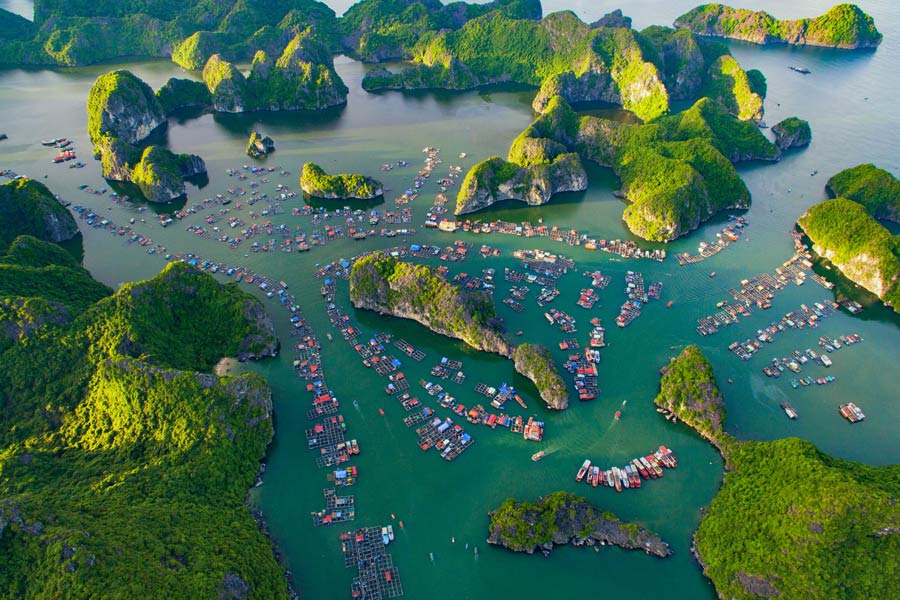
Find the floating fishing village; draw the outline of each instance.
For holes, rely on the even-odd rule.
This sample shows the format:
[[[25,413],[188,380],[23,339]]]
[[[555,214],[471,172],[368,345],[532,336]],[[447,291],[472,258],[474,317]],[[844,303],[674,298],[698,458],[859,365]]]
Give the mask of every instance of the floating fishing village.
[[[426,145],[420,157],[384,155],[373,168],[388,176],[384,197],[370,203],[313,198],[296,189],[295,162],[234,164],[213,174],[218,191],[193,190],[184,204],[152,208],[121,188],[82,182],[70,200],[59,198],[83,227],[107,232],[127,248],[171,262],[185,262],[280,306],[291,335],[281,346],[300,385],[290,399],[307,418],[298,441],[324,481],[314,503],[304,500],[300,509],[305,526],[338,539],[345,569],[354,569],[349,592],[354,599],[398,598],[406,590],[389,548],[399,542],[402,557],[423,514],[400,498],[386,510],[369,508],[372,487],[390,485],[360,467],[385,436],[412,450],[432,469],[476,470],[482,445],[531,458],[528,469],[552,469],[570,424],[551,416],[536,385],[507,370],[488,368],[460,342],[446,348],[386,319],[372,318],[348,303],[351,272],[357,262],[376,253],[425,267],[461,292],[483,294],[498,307],[491,323],[511,347],[540,340],[559,370],[570,398],[601,407],[602,418],[575,416],[579,424],[588,424],[602,443],[626,445],[634,425],[622,402],[623,386],[609,383],[622,358],[606,359],[609,347],[625,346],[629,336],[651,336],[661,320],[688,321],[687,336],[714,341],[721,330],[733,327],[736,341],[721,347],[740,359],[733,367],[793,390],[835,389],[854,376],[834,358],[864,340],[860,334],[819,334],[824,321],[840,311],[858,315],[864,305],[844,296],[804,302],[773,321],[762,317],[788,291],[811,281],[831,293],[836,285],[817,272],[816,257],[799,231],[792,231],[793,255],[774,270],[741,279],[722,262],[725,255],[749,245],[750,222],[746,214],[727,214],[727,222],[709,226],[702,242],[663,244],[592,233],[579,221],[579,229],[537,220],[453,217],[453,198],[468,169],[463,151],[457,164],[445,166],[439,147]],[[685,473],[698,467],[695,453],[681,454],[682,466],[667,445],[645,454],[638,447],[623,454],[611,444],[610,455],[620,459],[585,459],[575,474],[575,482],[622,492],[645,489],[644,497],[683,483]],[[771,398],[789,420],[778,423],[800,428],[813,407],[803,401],[817,392],[807,391]],[[72,140],[56,138],[40,142],[56,155],[51,164],[81,169]],[[838,417],[865,429],[862,405],[844,400],[837,405]],[[430,538],[424,554],[417,539],[417,558],[440,564],[445,549]],[[453,561],[478,558],[478,545],[453,545]],[[788,330],[797,339],[796,350],[767,352]],[[707,279],[730,286],[717,299],[698,292]],[[350,356],[352,366],[326,370],[323,355]],[[692,303],[715,303],[715,311],[701,318],[682,309]],[[304,277],[294,280],[279,260],[305,265]],[[666,421],[680,421],[674,410],[656,408]],[[265,463],[255,484],[266,493]],[[23,177],[7,168],[1,174],[12,181]],[[364,372],[367,383],[346,384]],[[307,316],[319,300],[323,311]],[[359,527],[357,520],[380,524]],[[313,302],[306,291],[319,292]]]

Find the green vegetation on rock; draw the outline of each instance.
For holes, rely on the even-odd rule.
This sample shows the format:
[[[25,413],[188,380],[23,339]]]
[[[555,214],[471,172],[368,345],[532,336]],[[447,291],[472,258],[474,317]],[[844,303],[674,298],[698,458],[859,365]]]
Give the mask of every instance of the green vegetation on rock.
[[[625,209],[624,218],[631,231],[648,240],[669,241],[691,230],[720,210],[749,207],[750,194],[731,163],[746,160],[776,160],[780,154],[755,125],[729,116],[721,105],[707,98],[700,99],[690,109],[646,124],[636,125],[589,116],[580,116],[558,95],[547,100],[543,114],[512,142],[508,162],[495,157],[474,167],[464,179],[457,197],[457,214],[479,210],[499,199],[512,197],[524,173],[532,176],[528,183],[536,190],[554,190],[553,167],[565,157],[567,179],[560,177],[554,181],[573,181],[582,158],[613,169],[622,181],[622,194],[632,203]],[[541,179],[533,176],[535,166],[550,170]],[[547,202],[548,195],[535,204]]]
[[[247,358],[271,355],[277,346],[273,326],[260,302],[233,285],[223,286],[202,271],[182,263],[171,264],[154,280],[124,285],[117,294],[93,279],[76,258],[57,245],[25,234],[54,239],[56,233],[39,228],[21,212],[22,218],[0,220],[2,239],[15,239],[0,259],[0,598],[76,599],[111,597],[184,599],[225,597],[237,588],[248,599],[287,598],[286,580],[269,543],[243,504],[272,433],[270,393],[266,382],[256,375],[221,378],[207,372],[225,355]],[[12,199],[39,213],[64,209],[41,184],[20,180],[0,187],[0,210]]]
[[[273,329],[258,301],[234,287],[225,287],[195,268],[175,263],[153,280],[127,285],[116,294],[98,301],[72,321],[52,317],[52,306],[37,300],[0,299],[0,320],[15,310],[19,319],[45,319],[45,326],[20,328],[19,338],[0,355],[0,519],[5,524],[0,539],[0,596],[7,598],[89,598],[109,596],[110,590],[130,598],[221,598],[225,588],[244,589],[244,598],[287,598],[286,582],[268,542],[242,502],[272,433],[270,392],[266,383],[256,375],[220,378],[206,373],[222,356],[239,354],[246,346],[273,347]]]
[[[875,219],[863,205],[845,198],[836,198],[811,206],[797,222],[813,244],[813,250],[820,256],[830,261],[849,279],[873,293],[896,311],[900,313],[900,237],[895,236]]]
[[[249,138],[246,152],[250,157],[259,158],[267,155],[275,150],[275,144],[271,137],[267,136],[263,136],[257,131],[253,131]]]
[[[90,91],[87,104],[88,130],[96,154],[100,156],[103,175],[107,179],[134,183],[146,199],[153,202],[168,202],[185,194],[184,179],[207,173],[203,160],[194,155],[176,154],[165,148],[150,143],[153,133],[167,126],[166,112],[197,102],[209,104],[209,97],[203,95],[194,82],[172,79],[161,89],[158,97],[147,84],[128,71],[112,71],[97,78]]]
[[[811,129],[807,121],[794,117],[789,117],[774,125],[772,130],[776,137],[775,142],[776,146],[781,150],[786,150],[791,148],[804,147],[810,145],[812,138]]]
[[[60,242],[72,239],[79,234],[78,227],[69,211],[57,200],[47,187],[37,181],[29,179],[21,179],[8,182],[0,186],[0,253],[6,253],[15,238],[20,235],[29,235],[48,242]]]
[[[442,30],[455,30],[469,20],[495,10],[513,19],[540,19],[542,12],[539,0],[497,0],[483,4],[456,2],[445,5],[437,0],[362,0],[349,8],[339,22],[343,47],[352,55],[366,62],[379,62],[391,59],[412,59],[412,49],[420,39],[428,39]]]
[[[145,198],[152,202],[166,203],[185,195],[184,179],[206,172],[204,162],[196,156],[184,154],[175,154],[167,149],[154,145],[145,148],[140,159],[131,169],[129,180],[137,186]]]
[[[728,112],[743,120],[753,119],[757,120],[763,117],[763,98],[753,91],[753,86],[747,73],[743,71],[735,59],[729,55],[723,55],[716,60],[711,67],[708,82],[702,93],[722,104]],[[754,76],[756,87],[760,87],[758,77]]]
[[[337,50],[337,20],[332,8],[313,0],[289,0],[276,2],[252,0],[221,2],[206,0],[170,0],[147,2],[118,2],[111,0],[62,2],[58,0],[42,0],[35,5],[35,23],[29,27],[0,13],[0,29],[12,29],[16,36],[0,37],[0,64],[84,65],[128,57],[169,57],[188,69],[199,69],[213,53],[225,53],[230,60],[249,60],[257,50],[278,51],[294,35],[310,28],[332,49]]]
[[[705,4],[697,7],[675,20],[676,26],[686,28],[700,35],[710,35],[738,39],[760,44],[784,43],[789,44],[823,46],[850,49],[875,47],[881,42],[882,36],[876,28],[873,19],[854,4],[838,4],[819,17],[794,20],[779,20],[765,12],[734,8],[720,4]]]
[[[383,195],[383,186],[380,182],[364,175],[354,174],[345,174],[329,175],[320,167],[313,163],[305,163],[301,171],[300,186],[306,195],[317,198],[336,199],[346,200],[353,199],[370,200]]]
[[[722,429],[725,419],[725,410],[724,401],[716,383],[712,368],[700,349],[695,345],[689,345],[675,358],[661,370],[660,391],[655,400],[657,406],[675,414],[691,427],[699,432],[705,437],[718,436]]]
[[[277,60],[264,51],[257,51],[253,58],[250,75],[246,77],[232,64],[217,54],[210,57],[203,70],[203,78],[212,97],[215,110],[223,112],[298,110],[315,110],[345,104],[348,89],[334,69],[331,55],[326,47],[309,35],[296,35],[284,48]]]
[[[620,546],[625,549],[640,549],[660,557],[670,556],[671,552],[667,545],[655,534],[632,523],[622,523],[613,513],[601,511],[581,497],[558,490],[533,503],[508,498],[495,510],[490,513],[490,519],[488,543],[499,545],[514,551],[532,553],[537,550],[547,553],[556,545],[569,544],[593,546],[598,543]]]
[[[674,412],[684,423],[696,429],[723,453],[727,469],[722,487],[705,512],[694,538],[696,555],[721,598],[747,599],[784,597],[829,600],[833,598],[890,598],[900,594],[898,579],[889,574],[900,546],[897,524],[900,520],[900,507],[896,500],[900,491],[900,466],[876,467],[835,459],[817,450],[810,442],[794,438],[761,442],[739,441],[723,431],[724,416],[717,384],[708,363],[697,347],[691,347],[664,370],[657,403]]]
[[[900,580],[891,574],[900,546],[897,524],[900,520],[900,484],[900,466],[877,467],[831,458],[803,439],[792,438],[765,442],[738,442],[729,449],[724,484],[706,511],[694,539],[706,575],[712,579],[720,597],[749,600],[762,597],[803,598],[825,600],[836,598],[891,598],[900,595]]]
[[[500,332],[492,296],[486,291],[464,291],[447,281],[430,267],[401,261],[382,253],[374,253],[354,261],[350,276],[350,299],[354,306],[398,317],[415,320],[437,333],[461,340],[473,348],[497,353],[508,357],[512,357],[512,349]]]
[[[457,30],[444,32],[416,44],[413,59],[417,64],[396,75],[380,70],[363,80],[365,89],[389,88],[420,89],[465,89],[502,82],[510,82],[538,86],[554,76],[556,86],[542,95],[561,94],[570,101],[603,101],[619,103],[647,120],[663,114],[669,109],[669,98],[656,66],[645,57],[638,34],[630,29],[601,27],[592,29],[569,11],[550,14],[540,21],[509,18],[498,12],[492,12],[469,21]]]
[[[877,219],[884,219],[900,223],[900,182],[892,174],[870,163],[855,166],[844,170],[831,177],[827,182],[826,189],[831,196],[844,197],[859,203],[864,206],[869,213]]]
[[[550,352],[546,347],[539,345],[524,343],[516,347],[513,355],[516,371],[533,381],[545,403],[552,409],[562,410],[568,406],[568,394],[565,383],[561,377]]]
[[[167,122],[162,106],[150,86],[129,71],[125,70],[118,70],[99,76],[90,90],[87,103],[88,133],[95,146],[104,136],[119,138],[132,145],[137,145],[146,139],[158,128]]]
[[[170,115],[179,110],[190,108],[195,109],[206,109],[212,107],[212,98],[207,87],[204,83],[188,79],[170,78],[161,88],[156,91],[156,95],[165,114]]]

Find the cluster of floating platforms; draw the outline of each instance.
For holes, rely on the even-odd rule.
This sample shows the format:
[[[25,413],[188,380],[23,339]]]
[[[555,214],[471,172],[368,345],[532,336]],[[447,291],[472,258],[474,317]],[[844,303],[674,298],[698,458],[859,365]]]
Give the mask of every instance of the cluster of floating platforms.
[[[818,346],[826,352],[820,353],[808,347],[805,351],[794,350],[788,357],[771,359],[771,366],[763,367],[763,372],[770,377],[778,377],[787,370],[799,374],[808,363],[817,364],[827,368],[833,364],[829,354],[846,346],[852,346],[864,340],[859,334],[851,334],[832,339],[824,336],[819,338]]]
[[[628,299],[620,308],[620,312],[616,319],[616,323],[618,327],[623,328],[631,324],[636,318],[640,316],[642,307],[649,302],[650,299],[660,299],[662,287],[662,282],[653,282],[650,286],[650,293],[647,292],[642,273],[628,270],[625,276],[625,293]]]
[[[692,255],[686,252],[681,254],[676,254],[676,258],[681,266],[697,263],[707,259],[717,254],[726,248],[734,242],[738,241],[744,229],[749,223],[745,217],[741,216],[740,217],[730,216],[728,225],[717,233],[717,239],[711,243],[702,242],[699,246],[697,255]]]
[[[697,332],[704,336],[716,333],[723,326],[738,322],[740,317],[746,317],[752,314],[754,307],[765,310],[770,308],[776,293],[792,283],[799,286],[804,284],[808,277],[819,283],[828,290],[832,287],[824,278],[809,276],[813,263],[807,250],[797,253],[775,270],[775,274],[765,273],[743,280],[739,289],[729,289],[727,293],[732,297],[731,301],[720,301],[716,306],[718,312],[698,320]]]
[[[391,525],[383,528],[373,527],[363,528],[356,531],[342,534],[340,538],[345,568],[358,568],[358,574],[353,580],[351,588],[352,599],[360,600],[380,600],[401,597],[404,593],[399,572],[393,563],[391,555],[387,553],[386,547],[393,539],[393,529]]]
[[[334,487],[323,489],[323,493],[325,500],[325,508],[321,511],[311,513],[313,524],[315,526],[321,526],[347,522],[355,519],[355,505],[354,496],[338,496]]]
[[[580,401],[587,401],[594,400],[600,392],[598,374],[596,364],[598,356],[594,355],[594,352],[600,353],[587,348],[584,354],[580,354],[570,355],[564,365],[565,369],[572,374],[576,391],[578,392]]]
[[[455,425],[449,417],[443,420],[436,418],[417,428],[416,432],[419,438],[418,445],[424,451],[434,448],[440,453],[441,457],[448,461],[454,460],[474,442],[474,438],[465,432],[461,426]]]
[[[779,333],[791,329],[815,328],[821,320],[835,313],[838,306],[836,302],[826,300],[820,303],[815,303],[812,308],[803,304],[799,310],[788,312],[778,321],[772,323],[764,329],[758,330],[755,338],[750,338],[741,342],[734,341],[727,348],[742,360],[747,361],[761,348],[763,343],[768,343],[773,341]]]
[[[624,489],[640,489],[642,480],[661,478],[664,472],[662,468],[669,468],[673,469],[677,467],[677,459],[672,451],[664,446],[660,446],[658,450],[646,456],[634,458],[623,467],[615,467],[605,470],[596,465],[591,466],[591,460],[585,460],[575,476],[576,482],[584,482],[593,487],[600,485],[611,487],[620,492]]]

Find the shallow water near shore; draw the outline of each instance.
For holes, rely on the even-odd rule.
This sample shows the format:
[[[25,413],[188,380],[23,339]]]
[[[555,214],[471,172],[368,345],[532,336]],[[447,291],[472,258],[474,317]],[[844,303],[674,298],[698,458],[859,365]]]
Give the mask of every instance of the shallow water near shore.
[[[305,254],[251,253],[184,232],[185,224],[202,224],[206,212],[161,229],[150,213],[77,190],[80,184],[103,185],[86,136],[85,99],[96,76],[114,68],[129,68],[155,88],[173,76],[192,76],[165,60],[73,69],[0,71],[0,127],[10,138],[0,143],[0,166],[44,180],[54,192],[119,224],[136,217],[135,229],[164,244],[171,253],[193,252],[212,260],[244,265],[288,284],[320,338],[326,378],[341,402],[350,437],[359,440],[359,484],[346,490],[356,496],[356,520],[346,526],[314,529],[308,513],[322,509],[326,471],[315,467],[315,453],[306,449],[308,392],[292,371],[288,316],[266,297],[284,345],[279,358],[245,366],[265,375],[273,387],[277,428],[262,486],[253,492],[305,598],[346,598],[355,570],[343,568],[338,535],[352,528],[393,523],[397,540],[389,547],[409,598],[515,598],[570,597],[592,590],[615,597],[714,598],[714,592],[689,553],[691,535],[722,480],[722,462],[713,449],[685,428],[668,423],[652,408],[660,367],[686,345],[697,342],[712,362],[726,399],[728,430],[741,439],[765,440],[799,435],[834,456],[876,464],[899,462],[897,381],[888,363],[900,353],[900,330],[894,317],[873,309],[859,319],[841,312],[813,330],[786,331],[746,364],[726,350],[730,342],[744,339],[790,310],[830,298],[832,294],[811,280],[778,293],[771,307],[705,338],[695,333],[696,320],[710,313],[742,279],[773,270],[793,255],[789,232],[806,207],[825,198],[823,187],[830,174],[859,163],[873,162],[897,175],[900,122],[893,105],[900,90],[900,5],[862,1],[886,39],[874,53],[729,44],[744,69],[760,68],[769,80],[765,120],[771,125],[794,114],[811,122],[813,145],[774,164],[741,165],[740,170],[754,197],[743,239],[704,263],[680,267],[671,256],[713,240],[728,218],[726,214],[666,247],[671,257],[665,262],[627,260],[542,239],[440,233],[421,229],[422,217],[436,190],[432,180],[413,204],[415,238],[336,240]],[[425,361],[404,360],[403,369],[423,403],[435,407],[415,383],[443,356],[464,361],[465,384],[440,383],[468,407],[482,400],[473,385],[509,382],[522,391],[530,409],[506,406],[509,412],[546,420],[546,438],[538,445],[502,429],[466,426],[477,442],[452,464],[417,448],[415,433],[403,426],[400,403],[381,392],[386,381],[361,365],[358,356],[336,333],[332,342],[314,265],[397,243],[448,244],[455,238],[502,248],[502,256],[450,264],[451,274],[495,268],[499,311],[510,331],[524,330],[523,340],[547,344],[561,367],[566,355],[557,344],[570,336],[586,343],[590,317],[599,316],[607,328],[598,399],[555,415],[544,409],[532,385],[514,373],[511,362],[469,350],[415,324],[354,310],[347,301],[347,282],[338,283],[340,305],[370,334],[385,330],[427,352]],[[224,170],[252,163],[243,153],[251,128],[273,136],[278,150],[263,164],[280,165],[292,173],[281,182],[296,189],[301,164],[312,159],[331,172],[362,172],[381,178],[390,190],[378,210],[390,210],[422,164],[422,146],[439,146],[443,162],[434,175],[506,152],[512,139],[532,120],[532,91],[489,90],[456,94],[365,94],[358,85],[367,67],[340,57],[337,69],[351,90],[347,107],[322,114],[286,113],[180,118],[171,123],[166,143],[175,151],[198,153],[207,163],[211,180],[203,190],[189,189],[188,205],[235,185]],[[576,492],[626,520],[637,520],[669,541],[676,555],[664,560],[615,549],[557,548],[548,560],[487,547],[487,513],[509,496],[528,500],[559,489]],[[486,218],[574,227],[601,238],[632,239],[620,222],[625,203],[613,195],[618,183],[610,170],[589,165],[590,189],[566,195],[539,209],[506,202],[483,214]],[[536,246],[574,258],[577,266],[560,280],[561,296],[550,305],[577,318],[578,334],[566,336],[546,323],[531,291],[518,315],[499,303],[510,285],[502,280],[502,267],[518,267],[511,251]],[[97,278],[111,285],[156,275],[165,261],[81,221],[86,265]],[[680,466],[635,491],[621,492],[574,483],[574,474],[585,457],[607,468],[664,444],[675,450]],[[760,370],[770,359],[815,346],[820,335],[862,334],[864,343],[836,351],[832,368],[805,367],[803,375],[836,375],[835,384],[792,390],[789,374],[770,380]],[[642,272],[646,282],[663,281],[663,295],[625,330],[614,327],[627,269]],[[652,1],[623,8],[639,27],[670,22],[693,3]],[[73,139],[87,168],[78,170],[50,164],[51,153],[38,140],[60,136]],[[579,290],[591,282],[580,273],[599,269],[613,277],[592,311],[575,306]],[[754,3],[782,18],[821,14],[831,5],[821,2],[779,3]],[[570,8],[588,22],[617,7],[616,3],[546,3],[545,12]],[[855,401],[868,417],[853,427],[836,414],[839,403]],[[273,223],[308,224],[288,213],[303,200],[283,202],[288,214],[270,217]],[[778,406],[788,398],[801,417],[789,422]],[[379,165],[403,159],[410,166],[382,173]],[[537,464],[529,459],[539,448],[553,451]],[[786,66],[804,65],[813,72],[804,77]],[[7,0],[0,6],[14,9],[25,4]],[[613,418],[626,400],[620,421]]]

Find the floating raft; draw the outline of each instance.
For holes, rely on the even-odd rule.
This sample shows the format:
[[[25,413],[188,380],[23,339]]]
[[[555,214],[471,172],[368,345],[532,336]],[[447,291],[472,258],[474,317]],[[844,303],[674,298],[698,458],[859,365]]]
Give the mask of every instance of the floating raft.
[[[392,557],[387,553],[383,530],[387,528],[371,527],[340,535],[345,568],[358,567],[359,575],[353,579],[351,590],[352,597],[359,600],[377,600],[400,597],[404,594],[398,569],[393,565]]]
[[[324,488],[323,493],[325,500],[326,508],[321,511],[311,513],[314,526],[321,526],[351,521],[355,518],[355,507],[354,496],[338,496],[335,488]]]
[[[426,356],[426,352],[417,349],[405,340],[401,339],[396,341],[394,345],[408,356],[417,361],[423,360]]]

